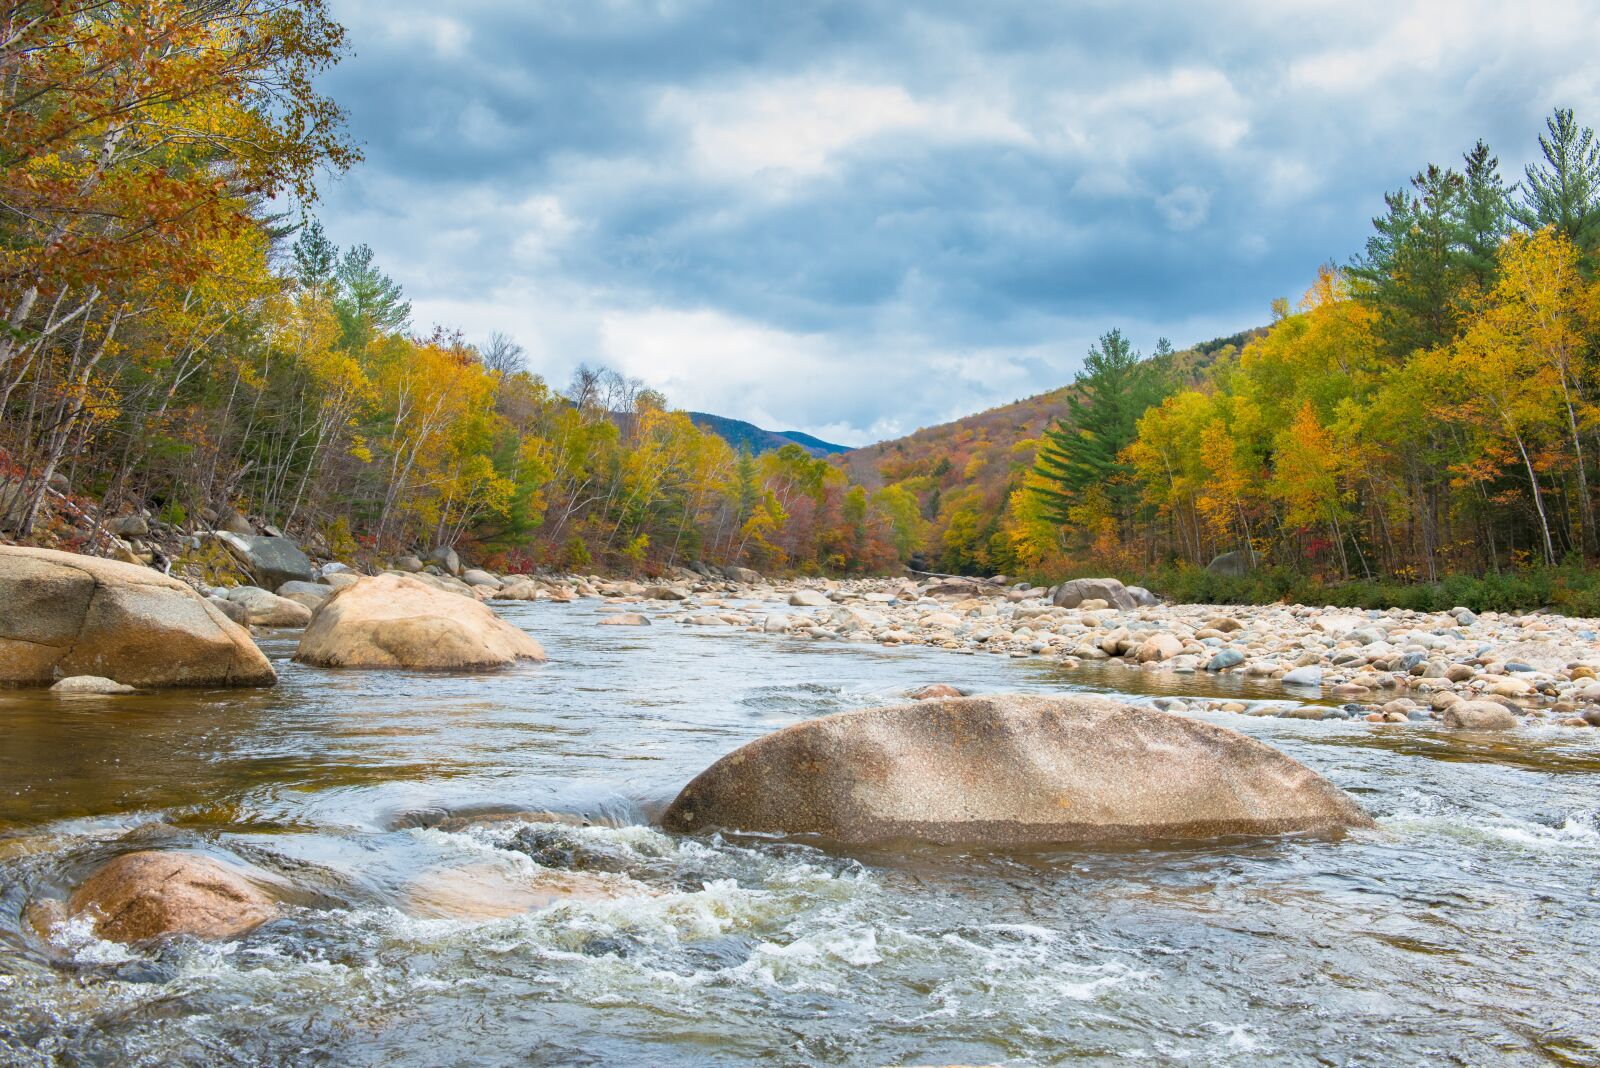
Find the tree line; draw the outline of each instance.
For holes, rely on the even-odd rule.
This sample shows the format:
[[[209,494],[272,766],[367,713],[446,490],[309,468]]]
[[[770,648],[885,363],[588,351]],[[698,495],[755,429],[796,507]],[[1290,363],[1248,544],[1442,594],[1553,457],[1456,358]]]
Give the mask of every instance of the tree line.
[[[317,92],[315,79],[345,53],[344,32],[319,0],[0,2],[0,519],[14,537],[96,547],[54,520],[63,487],[97,500],[96,521],[142,506],[179,527],[234,508],[340,552],[394,553],[409,547],[471,542],[485,560],[511,567],[657,567],[692,560],[814,570],[883,569],[910,552],[920,533],[916,501],[892,486],[872,494],[797,445],[758,457],[735,451],[635,379],[585,366],[561,389],[530,371],[520,346],[502,334],[472,345],[455,329],[416,330],[403,292],[364,245],[337,249],[311,214],[317,176],[360,164],[338,104]]]
[[[1223,348],[1198,383],[1183,384],[1164,349],[1144,359],[1114,330],[1092,350],[1064,415],[1039,441],[1035,459],[1009,496],[996,553],[1023,567],[1059,569],[1090,562],[1137,572],[1168,564],[1199,565],[1232,550],[1323,578],[1437,581],[1441,576],[1592,561],[1600,550],[1595,501],[1600,422],[1600,140],[1562,108],[1548,118],[1536,161],[1515,184],[1504,179],[1496,155],[1480,140],[1456,167],[1426,166],[1401,190],[1388,194],[1364,249],[1345,264],[1324,266],[1299,304],[1274,303],[1271,328],[1238,349]]]

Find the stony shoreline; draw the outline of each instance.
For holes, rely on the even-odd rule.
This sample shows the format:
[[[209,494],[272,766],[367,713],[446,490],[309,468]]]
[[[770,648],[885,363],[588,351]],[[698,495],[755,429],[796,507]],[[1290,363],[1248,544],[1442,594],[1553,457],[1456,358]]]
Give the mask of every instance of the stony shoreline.
[[[1522,722],[1555,723],[1577,729],[1600,725],[1600,621],[1539,614],[1350,610],[1294,605],[1253,606],[1149,605],[1120,610],[1091,600],[1073,609],[1055,606],[1049,589],[962,580],[853,579],[740,582],[685,573],[675,582],[653,585],[588,577],[514,577],[500,588],[474,587],[478,597],[546,600],[602,599],[618,613],[647,600],[666,602],[654,618],[685,626],[733,628],[814,640],[935,647],[962,653],[1049,658],[1068,670],[1093,662],[1122,664],[1150,671],[1239,676],[1261,683],[1280,682],[1289,701],[1281,704],[1207,699],[1164,699],[1167,706],[1307,718],[1358,719],[1375,724],[1429,722],[1474,729],[1504,729]]]

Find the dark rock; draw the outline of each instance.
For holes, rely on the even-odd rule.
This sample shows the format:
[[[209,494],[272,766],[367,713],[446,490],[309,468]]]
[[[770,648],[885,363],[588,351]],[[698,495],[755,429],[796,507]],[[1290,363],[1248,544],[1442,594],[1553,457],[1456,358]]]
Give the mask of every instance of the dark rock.
[[[315,582],[316,570],[312,563],[292,540],[281,537],[240,535],[220,530],[216,535],[245,569],[249,572],[257,585],[264,589],[274,590],[291,581]]]
[[[1259,564],[1259,557],[1249,550],[1239,550],[1216,556],[1207,566],[1207,570],[1216,574],[1233,577],[1242,577],[1252,572]]]

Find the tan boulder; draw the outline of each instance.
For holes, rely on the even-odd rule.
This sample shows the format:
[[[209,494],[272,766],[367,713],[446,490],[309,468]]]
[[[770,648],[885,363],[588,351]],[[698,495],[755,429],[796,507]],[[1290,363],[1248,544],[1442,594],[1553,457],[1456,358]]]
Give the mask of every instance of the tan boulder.
[[[181,582],[146,567],[52,550],[0,546],[0,684],[47,685],[62,677],[88,675],[106,677],[141,688],[273,685],[277,675],[247,632],[206,599]]]
[[[238,870],[202,855],[176,852],[148,851],[121,855],[95,871],[68,900],[67,913],[72,916],[90,915],[98,937],[118,942],[134,942],[174,934],[187,934],[202,938],[228,938],[245,933],[276,915],[274,902]]]
[[[480,603],[445,592],[411,576],[386,573],[338,590],[317,610],[301,639],[296,656],[298,661],[328,667],[458,670],[502,666],[518,660],[544,661],[546,657],[539,643]]]
[[[962,691],[950,684],[938,683],[936,684],[928,684],[908,691],[907,696],[914,700],[922,701],[927,700],[955,698],[963,697]]]
[[[617,613],[605,617],[600,620],[598,625],[621,626],[648,626],[653,625],[648,617],[638,613]]]
[[[681,833],[719,826],[762,832],[813,833],[844,842],[916,839],[952,844],[1008,844],[1193,838],[1242,833],[1320,832],[1372,824],[1359,805],[1319,775],[1263,743],[1210,723],[1098,698],[1004,695],[917,703],[836,714],[798,724],[757,740],[718,761],[684,788],[663,816],[664,827]]]
[[[1158,633],[1145,640],[1138,648],[1136,658],[1141,663],[1145,663],[1168,660],[1183,653],[1183,642],[1171,634]]]
[[[1448,727],[1475,730],[1506,730],[1515,728],[1517,724],[1516,716],[1503,705],[1493,701],[1471,701],[1461,700],[1445,706],[1439,713],[1440,722]]]
[[[314,607],[285,596],[280,596],[258,587],[241,586],[230,589],[226,597],[229,601],[244,608],[249,623],[253,626],[271,628],[297,628],[306,626],[311,620]]]

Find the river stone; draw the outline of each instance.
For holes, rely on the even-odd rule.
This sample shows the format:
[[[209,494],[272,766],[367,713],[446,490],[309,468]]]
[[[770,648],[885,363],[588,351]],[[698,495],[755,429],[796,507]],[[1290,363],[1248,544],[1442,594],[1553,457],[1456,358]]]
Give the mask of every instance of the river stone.
[[[97,675],[141,688],[273,685],[277,676],[248,633],[186,584],[146,567],[47,549],[0,546],[0,684],[48,685],[65,676]]]
[[[1295,668],[1289,671],[1283,676],[1281,681],[1287,685],[1307,686],[1316,687],[1322,684],[1323,673],[1320,666],[1310,665]]]
[[[665,828],[682,833],[723,826],[758,832],[813,833],[847,843],[913,838],[949,844],[1014,844],[1209,837],[1223,834],[1321,831],[1372,824],[1356,803],[1317,774],[1261,742],[1209,723],[1099,698],[1004,695],[931,701],[830,715],[777,731],[723,757],[685,787],[662,816]]]
[[[299,601],[279,596],[257,587],[242,586],[231,589],[227,595],[228,601],[244,607],[250,625],[273,628],[295,628],[307,626],[312,617],[312,609]]]
[[[1182,654],[1184,644],[1172,634],[1158,633],[1145,640],[1137,649],[1136,658],[1140,664],[1167,660]]]
[[[474,568],[465,570],[461,575],[462,581],[473,587],[483,586],[496,588],[502,585],[501,580],[488,572]]]
[[[501,666],[519,660],[545,661],[546,657],[539,643],[480,603],[442,590],[411,576],[391,573],[362,579],[335,592],[314,615],[300,642],[296,660],[325,667],[461,670]]]
[[[1218,651],[1206,664],[1205,670],[1213,672],[1221,671],[1238,665],[1244,662],[1245,656],[1237,649],[1225,648]]]
[[[728,580],[747,585],[756,585],[764,581],[760,573],[750,568],[735,566],[729,566],[721,569]]]
[[[791,594],[787,601],[790,606],[801,607],[830,607],[833,602],[825,595],[815,590],[800,590]]]
[[[261,587],[268,590],[276,589],[289,581],[315,582],[317,569],[292,540],[282,537],[240,535],[222,531],[215,534]]]
[[[313,611],[334,592],[334,584],[301,582],[297,580],[285,584],[276,590],[277,596],[296,602]],[[356,581],[357,576],[340,573],[334,573],[328,576],[329,579],[349,579],[340,585],[350,584]]]
[[[606,617],[599,620],[598,625],[615,626],[648,626],[653,625],[648,617],[638,613],[618,613]]]
[[[51,687],[52,692],[67,695],[116,695],[136,692],[136,688],[119,683],[112,679],[99,676],[79,675],[62,679]]]
[[[427,560],[452,576],[460,576],[462,572],[462,566],[458,553],[450,546],[438,546],[428,555]]]
[[[172,934],[186,934],[208,939],[229,938],[249,931],[277,914],[272,900],[235,869],[210,858],[190,853],[147,851],[122,855],[98,869],[70,898],[66,909],[71,916],[90,915],[98,937],[119,942],[135,942]]]
[[[1516,728],[1516,718],[1507,708],[1497,702],[1487,701],[1463,701],[1450,704],[1439,712],[1440,723],[1448,727],[1475,730],[1506,730]]]
[[[688,591],[680,587],[665,585],[657,585],[646,588],[644,595],[647,599],[657,600],[680,601],[688,600],[690,596]]]
[[[1097,600],[1105,602],[1107,606],[1126,611],[1139,606],[1134,597],[1120,581],[1114,578],[1081,578],[1062,583],[1057,589],[1053,602],[1059,608],[1080,608],[1085,601]]]

